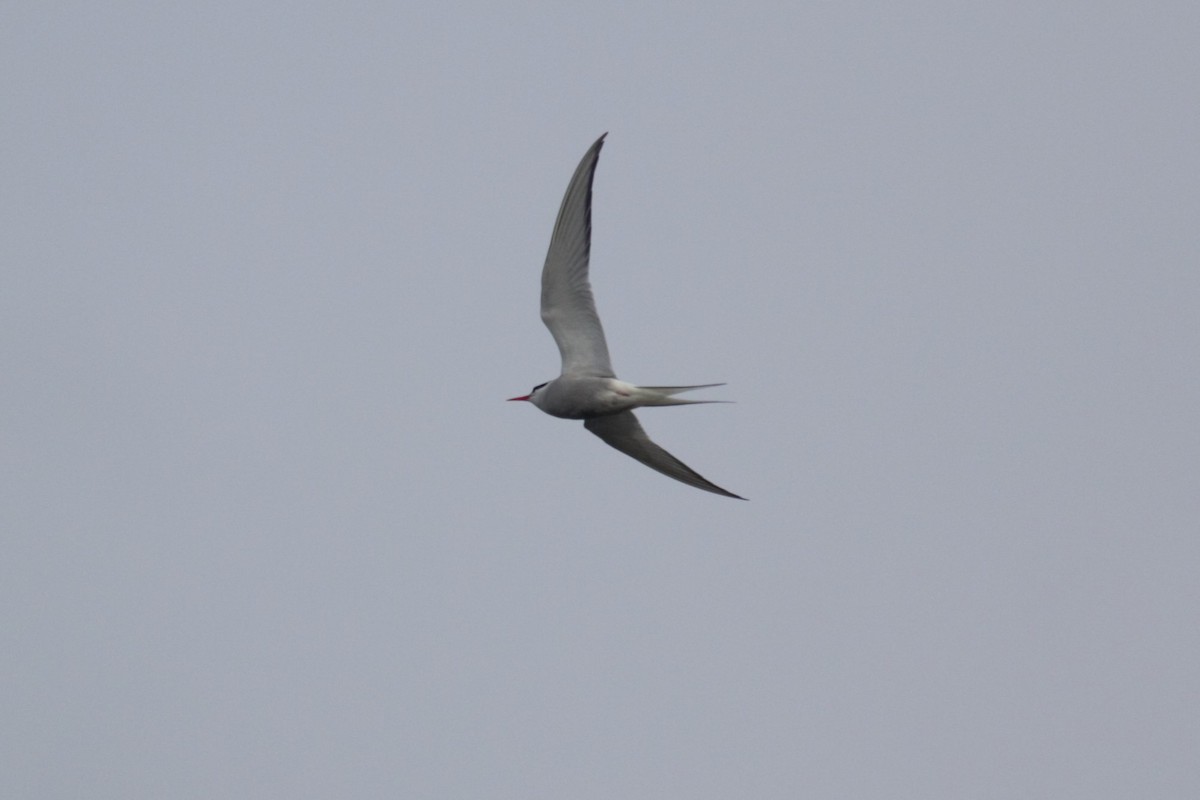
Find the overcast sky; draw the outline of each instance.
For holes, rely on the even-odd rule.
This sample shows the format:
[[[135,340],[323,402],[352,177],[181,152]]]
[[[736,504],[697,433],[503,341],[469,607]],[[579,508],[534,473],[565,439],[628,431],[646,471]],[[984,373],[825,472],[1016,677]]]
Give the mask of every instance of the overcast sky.
[[[9,798],[1064,798],[1197,798],[1200,784],[1200,5],[1106,2],[686,4],[438,3],[9,3],[0,14],[0,537],[0,795]],[[618,376],[638,384],[729,383],[707,395],[737,403],[640,412],[649,434],[696,470],[750,503],[700,492],[642,467],[581,428],[504,399],[558,375],[558,351],[537,316],[540,269],[561,195],[584,150],[606,130],[595,191],[592,279]]]

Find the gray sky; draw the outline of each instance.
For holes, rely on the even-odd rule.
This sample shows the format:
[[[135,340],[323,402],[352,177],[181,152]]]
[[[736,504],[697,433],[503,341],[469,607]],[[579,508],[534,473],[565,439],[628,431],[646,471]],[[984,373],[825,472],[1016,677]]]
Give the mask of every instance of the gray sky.
[[[2,494],[0,796],[20,798],[1133,798],[1200,797],[1200,224],[1200,7],[1193,3],[961,3],[659,4],[618,13],[583,5],[155,4],[22,2],[0,13]],[[647,470],[571,424],[504,400],[558,374],[558,351],[537,316],[539,272],[557,207],[577,159],[601,132],[611,131],[596,174],[592,274],[618,375],[647,384],[722,382],[729,404],[641,413],[653,438],[748,504],[706,494]]]

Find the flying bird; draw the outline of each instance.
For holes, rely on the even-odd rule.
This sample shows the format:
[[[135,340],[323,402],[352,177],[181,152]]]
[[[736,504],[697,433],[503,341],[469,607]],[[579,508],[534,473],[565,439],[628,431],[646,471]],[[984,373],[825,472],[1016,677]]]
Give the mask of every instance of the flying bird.
[[[724,384],[685,386],[638,386],[616,379],[589,280],[592,184],[599,154],[607,134],[602,134],[583,157],[569,183],[556,220],[542,274],[541,317],[555,340],[561,355],[561,373],[558,378],[535,386],[528,395],[508,399],[514,401],[527,401],[554,417],[584,420],[584,427],[609,445],[653,469],[693,487],[725,496],[745,500],[705,479],[648,437],[632,410],[639,407],[682,405],[721,402],[679,399],[676,394]]]

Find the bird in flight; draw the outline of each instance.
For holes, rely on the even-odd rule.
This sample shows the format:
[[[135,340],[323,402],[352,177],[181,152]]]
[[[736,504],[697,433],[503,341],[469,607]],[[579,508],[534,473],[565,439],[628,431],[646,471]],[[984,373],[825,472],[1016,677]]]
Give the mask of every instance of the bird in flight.
[[[509,399],[513,401],[528,401],[549,415],[569,419],[583,419],[585,428],[611,446],[651,468],[691,486],[730,498],[745,499],[708,481],[648,437],[632,410],[639,407],[680,405],[723,402],[679,399],[676,394],[724,384],[710,384],[690,386],[638,386],[616,379],[589,280],[592,183],[605,133],[586,152],[572,177],[559,210],[542,274],[541,317],[558,345],[562,362],[560,377],[536,386],[526,395]]]

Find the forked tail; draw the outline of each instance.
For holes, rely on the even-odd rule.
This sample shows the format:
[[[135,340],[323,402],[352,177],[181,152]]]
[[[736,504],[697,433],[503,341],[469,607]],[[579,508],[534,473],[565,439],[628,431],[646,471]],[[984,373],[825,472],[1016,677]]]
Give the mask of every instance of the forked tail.
[[[715,403],[728,403],[733,401],[717,400],[695,400],[675,399],[674,395],[694,390],[726,385],[723,383],[686,386],[638,386],[640,405],[647,406],[664,406]]]

